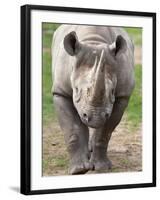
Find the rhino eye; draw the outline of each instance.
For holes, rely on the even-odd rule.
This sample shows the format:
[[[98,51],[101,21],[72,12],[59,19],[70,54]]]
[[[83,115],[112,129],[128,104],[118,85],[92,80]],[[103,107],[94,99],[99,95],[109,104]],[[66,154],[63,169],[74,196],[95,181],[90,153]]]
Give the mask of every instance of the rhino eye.
[[[111,91],[112,97],[114,94],[114,89],[112,89]]]
[[[115,90],[113,88],[111,91],[111,95],[110,99],[111,97],[111,102],[114,103],[115,99],[114,92],[115,94]]]
[[[75,94],[76,92],[75,96],[75,100],[77,104],[80,100],[81,98],[81,91],[82,93],[81,89],[80,89],[77,87],[75,87]]]
[[[75,87],[75,90],[77,94],[78,92],[78,87]]]

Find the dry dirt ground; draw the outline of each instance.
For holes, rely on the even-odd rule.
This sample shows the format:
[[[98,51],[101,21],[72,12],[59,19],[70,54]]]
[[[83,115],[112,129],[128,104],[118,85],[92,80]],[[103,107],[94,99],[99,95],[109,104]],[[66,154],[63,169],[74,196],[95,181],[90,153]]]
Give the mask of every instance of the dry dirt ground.
[[[141,126],[134,129],[130,127],[130,126],[125,119],[125,115],[123,119],[112,135],[112,137],[109,144],[108,155],[113,164],[112,168],[109,172],[119,172],[138,171],[142,171],[142,146],[141,142],[142,137],[141,133]],[[69,161],[68,154],[65,147],[63,134],[60,129],[57,121],[53,122],[43,128],[43,176],[64,175],[68,173],[68,165]],[[88,173],[94,173],[93,171]]]
[[[111,170],[106,173],[117,172],[142,171],[142,138],[141,123],[138,128],[134,128],[127,122],[125,114],[120,124],[118,125],[113,133],[109,144],[108,155],[113,165]],[[66,147],[64,143],[64,138],[58,123],[55,119],[55,121],[43,126],[43,165],[43,170],[42,172],[43,176],[68,175],[68,165],[69,161],[68,154],[66,150]],[[141,49],[136,47],[135,52],[135,64],[141,64]],[[87,173],[95,173],[93,171]]]

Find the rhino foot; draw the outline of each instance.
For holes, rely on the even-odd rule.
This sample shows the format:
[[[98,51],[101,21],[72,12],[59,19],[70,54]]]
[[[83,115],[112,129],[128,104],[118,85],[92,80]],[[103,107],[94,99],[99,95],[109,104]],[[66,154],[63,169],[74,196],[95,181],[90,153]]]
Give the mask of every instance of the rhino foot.
[[[92,162],[91,164],[87,158],[83,158],[79,157],[80,158],[72,159],[69,170],[69,174],[75,175],[76,174],[83,174],[87,172],[88,172],[88,171],[93,169],[93,167]]]
[[[110,168],[111,170],[112,165],[111,161],[108,159],[104,159],[106,160],[95,160],[91,161],[91,162],[93,166],[93,170],[97,171],[98,172],[104,172],[109,170]]]

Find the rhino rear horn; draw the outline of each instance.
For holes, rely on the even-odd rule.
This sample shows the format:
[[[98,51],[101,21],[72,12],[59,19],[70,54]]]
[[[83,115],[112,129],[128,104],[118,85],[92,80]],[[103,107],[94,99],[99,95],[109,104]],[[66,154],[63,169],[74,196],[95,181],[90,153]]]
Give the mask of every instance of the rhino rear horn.
[[[121,53],[124,53],[125,52],[127,48],[127,44],[125,39],[120,35],[118,35],[115,42],[110,45],[109,48],[111,51],[112,52],[113,52],[115,56]]]
[[[64,41],[64,48],[69,55],[73,56],[77,54],[80,48],[80,44],[78,40],[78,38],[76,34],[77,33],[73,31],[71,32],[65,36]]]

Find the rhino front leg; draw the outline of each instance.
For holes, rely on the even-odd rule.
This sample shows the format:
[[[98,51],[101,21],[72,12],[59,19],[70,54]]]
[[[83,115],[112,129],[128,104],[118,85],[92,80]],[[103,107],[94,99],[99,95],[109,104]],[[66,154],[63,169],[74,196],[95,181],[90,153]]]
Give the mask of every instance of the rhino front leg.
[[[107,154],[107,150],[110,138],[112,133],[115,128],[119,123],[123,115],[125,108],[127,107],[129,98],[120,98],[115,101],[115,102],[111,116],[104,126],[101,128],[97,129],[93,129],[92,134],[91,143],[91,157],[90,161],[93,165],[94,166],[94,170],[101,172],[103,172],[106,170],[110,169],[112,165],[111,161],[108,158]]]
[[[78,114],[73,105],[72,100],[61,96],[55,95],[54,97],[54,101],[56,109],[58,115],[58,119],[60,124],[60,126],[64,134],[65,141],[70,158],[70,162],[69,173],[72,174],[81,174],[85,173],[92,168],[90,163],[89,160],[89,153],[88,146],[89,132],[88,127],[85,126],[81,121]]]

